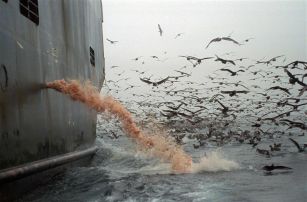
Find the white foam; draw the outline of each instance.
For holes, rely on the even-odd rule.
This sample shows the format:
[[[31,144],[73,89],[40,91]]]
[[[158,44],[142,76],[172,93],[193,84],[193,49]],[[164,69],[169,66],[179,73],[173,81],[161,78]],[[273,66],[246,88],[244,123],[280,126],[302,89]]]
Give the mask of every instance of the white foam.
[[[240,168],[239,164],[233,161],[225,159],[220,151],[214,151],[199,159],[201,160],[197,163],[193,163],[192,166],[192,173],[202,172],[205,171],[209,172],[226,171],[230,171],[235,170]]]

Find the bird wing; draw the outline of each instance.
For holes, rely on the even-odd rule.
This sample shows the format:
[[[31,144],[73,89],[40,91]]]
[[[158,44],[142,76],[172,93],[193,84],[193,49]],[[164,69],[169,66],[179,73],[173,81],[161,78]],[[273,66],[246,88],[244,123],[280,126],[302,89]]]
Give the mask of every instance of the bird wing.
[[[184,103],[180,103],[176,108],[177,111],[183,104],[184,106]]]
[[[229,37],[222,37],[222,40],[230,41],[238,45],[242,45],[240,43]]]
[[[183,75],[190,76],[192,75],[185,72],[177,70],[174,71],[181,73]]]
[[[245,94],[250,92],[248,91],[243,90],[241,91],[236,91],[236,93],[245,93]]]
[[[221,93],[226,94],[234,93],[234,91],[221,91]]]
[[[161,84],[165,82],[169,79],[169,76],[155,83],[158,85]]]
[[[200,59],[201,60],[211,59],[215,57],[205,57]]]
[[[303,150],[299,144],[298,145],[297,141],[293,140],[295,139],[289,138],[290,141],[293,142],[300,152],[301,151]]]
[[[227,71],[233,74],[236,73],[228,69],[223,68],[221,69],[219,70],[222,71]]]
[[[206,50],[208,48],[211,43],[221,41],[221,38],[217,37],[217,38],[212,39],[208,44],[206,47]]]
[[[227,60],[227,62],[232,63],[230,64],[236,65],[234,61],[230,60]]]
[[[119,41],[113,41],[107,38],[106,40],[110,42],[111,43],[115,43]]]
[[[226,107],[218,100],[216,100],[224,109],[226,108],[228,107]]]
[[[283,91],[290,95],[290,93],[288,89],[280,87],[281,86],[276,86],[272,87],[266,90],[274,90],[278,89]]]
[[[297,80],[297,78],[291,73],[286,69],[284,69],[284,70],[290,78]]]
[[[176,114],[178,113],[176,111],[168,110],[163,110],[163,112],[171,113]]]
[[[111,43],[113,42],[113,41],[109,39],[105,39]]]
[[[247,89],[248,91],[249,89],[247,87],[242,84],[237,84]]]
[[[179,112],[178,113],[178,114],[186,118],[192,118],[192,116]]]
[[[279,55],[281,56],[277,56],[270,59],[271,60],[272,60],[285,56],[283,55]]]
[[[150,81],[142,78],[140,78],[140,80],[148,84],[152,84],[153,82]]]
[[[299,79],[298,79],[290,72],[286,69],[284,69],[284,70],[290,78],[294,79],[296,82],[302,86],[307,86],[307,84],[306,84],[302,82],[305,75],[303,77],[301,82]]]
[[[292,168],[284,166],[274,166],[274,169],[282,169],[287,170],[292,169]]]
[[[297,96],[299,96],[303,95],[306,90],[307,92],[307,86],[303,87],[300,91],[299,95]]]

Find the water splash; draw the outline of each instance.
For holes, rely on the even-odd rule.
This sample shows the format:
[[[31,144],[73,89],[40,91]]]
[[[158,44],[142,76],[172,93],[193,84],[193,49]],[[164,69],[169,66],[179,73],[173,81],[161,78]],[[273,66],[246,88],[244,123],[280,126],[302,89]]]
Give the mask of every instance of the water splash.
[[[202,158],[199,163],[193,163],[191,156],[185,153],[180,146],[176,145],[173,141],[160,133],[148,135],[143,132],[139,129],[134,121],[130,112],[121,104],[113,98],[109,96],[104,97],[100,95],[98,91],[90,82],[86,82],[83,84],[76,80],[57,80],[52,82],[47,83],[47,87],[51,88],[68,95],[74,100],[84,103],[89,107],[99,112],[108,112],[117,117],[121,121],[122,127],[129,136],[134,139],[141,149],[165,161],[170,162],[172,170],[178,173],[191,173],[203,171],[216,171],[223,170],[227,171],[238,168],[238,166],[235,162],[223,159],[219,153],[213,153]]]
[[[192,166],[191,172],[195,173],[202,172],[210,172],[225,171],[229,171],[237,169],[240,169],[239,164],[233,161],[225,159],[222,154],[221,151],[217,150],[219,151],[214,151],[210,153],[209,153],[200,159],[199,163],[193,163]]]

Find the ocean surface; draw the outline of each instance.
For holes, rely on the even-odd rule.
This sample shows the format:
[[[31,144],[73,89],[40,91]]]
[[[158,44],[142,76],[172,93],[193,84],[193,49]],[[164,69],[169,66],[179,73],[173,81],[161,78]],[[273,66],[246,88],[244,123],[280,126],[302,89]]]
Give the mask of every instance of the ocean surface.
[[[272,139],[268,138],[262,141],[258,147],[265,148],[273,142],[282,143],[281,151],[274,152],[270,158],[259,154],[251,145],[234,141],[218,147],[215,141],[209,141],[204,145],[196,149],[193,146],[193,141],[183,137],[183,149],[193,157],[193,161],[197,161],[203,156],[218,155],[218,159],[223,158],[239,163],[239,167],[228,171],[208,171],[204,170],[195,173],[181,174],[176,174],[171,171],[169,164],[147,155],[139,151],[132,140],[124,136],[117,138],[109,138],[104,128],[117,130],[116,124],[104,121],[98,121],[97,138],[96,145],[100,148],[89,166],[81,167],[75,167],[58,176],[47,184],[34,190],[18,201],[72,201],[76,202],[86,201],[90,202],[103,201],[304,201],[307,196],[307,153],[298,153],[296,147],[289,141],[288,136],[277,136]],[[271,164],[288,166],[293,169],[285,171],[274,171],[269,173],[262,170],[262,166]],[[298,142],[307,142],[306,136],[294,136]]]

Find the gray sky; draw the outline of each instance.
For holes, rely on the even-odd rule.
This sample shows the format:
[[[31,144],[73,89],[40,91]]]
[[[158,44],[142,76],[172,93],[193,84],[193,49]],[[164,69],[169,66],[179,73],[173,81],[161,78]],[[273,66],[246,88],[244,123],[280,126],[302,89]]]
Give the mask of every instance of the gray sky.
[[[295,60],[307,60],[307,26],[306,1],[210,1],[182,0],[178,1],[172,0],[139,1],[131,0],[102,0],[104,20],[103,27],[106,64],[106,78],[116,80],[126,77],[134,77],[127,83],[144,86],[138,75],[130,69],[147,70],[146,76],[154,75],[152,79],[157,79],[173,74],[173,70],[189,64],[184,58],[179,58],[178,55],[192,55],[201,57],[218,55],[226,58],[233,59],[247,56],[249,60],[239,65],[252,64],[263,58],[269,59],[278,55],[284,55],[288,58],[285,63]],[[209,61],[193,69],[193,80],[200,81],[209,74],[224,66],[213,61]],[[216,37],[226,36],[230,34],[236,41],[241,41],[251,37],[256,38],[241,47],[229,42],[212,43],[208,49],[204,49],[209,41]],[[163,36],[159,36],[158,23],[163,28]],[[158,56],[164,63],[149,57],[154,55]],[[120,42],[111,45],[106,38]],[[132,58],[143,56],[139,61],[133,61]],[[174,39],[177,33],[185,33],[180,37]],[[115,74],[125,71],[120,78]],[[118,65],[119,68],[109,69],[113,65]],[[230,55],[224,55],[229,52],[234,52]],[[122,85],[126,85],[123,81]]]

